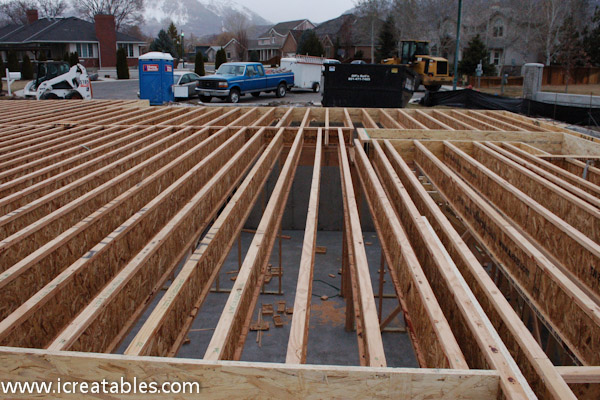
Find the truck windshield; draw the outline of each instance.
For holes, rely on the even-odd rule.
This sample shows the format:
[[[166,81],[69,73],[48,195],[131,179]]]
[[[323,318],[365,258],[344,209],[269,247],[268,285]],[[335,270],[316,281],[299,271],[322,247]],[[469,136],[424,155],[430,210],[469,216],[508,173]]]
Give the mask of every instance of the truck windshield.
[[[216,73],[220,75],[231,75],[240,76],[244,74],[244,66],[234,65],[221,65],[218,69]]]

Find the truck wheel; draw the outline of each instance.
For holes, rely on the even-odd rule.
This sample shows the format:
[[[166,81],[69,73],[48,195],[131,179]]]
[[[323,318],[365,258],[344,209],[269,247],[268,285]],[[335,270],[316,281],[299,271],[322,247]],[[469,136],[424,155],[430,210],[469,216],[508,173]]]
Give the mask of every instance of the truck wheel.
[[[49,91],[48,91],[44,93],[43,93],[40,98],[41,100],[52,99],[59,99],[59,98],[56,94]]]
[[[441,85],[425,85],[425,88],[429,91],[433,92],[437,92],[441,87]]]
[[[276,93],[276,97],[279,98],[285,97],[287,89],[286,90],[286,86],[284,83],[280,83],[277,88]]]
[[[258,98],[260,96],[260,92],[252,92],[251,95],[256,98]]]
[[[229,96],[227,97],[227,101],[231,103],[238,103],[240,98],[240,92],[238,89],[234,88],[235,89],[231,89],[230,92]]]
[[[320,84],[315,82],[313,85],[312,89],[314,93],[318,93],[320,90]]]
[[[64,97],[67,99],[83,99],[82,95],[77,91],[71,91]]]
[[[202,95],[201,94],[200,99],[203,103],[210,103],[212,98],[213,97],[209,96]]]

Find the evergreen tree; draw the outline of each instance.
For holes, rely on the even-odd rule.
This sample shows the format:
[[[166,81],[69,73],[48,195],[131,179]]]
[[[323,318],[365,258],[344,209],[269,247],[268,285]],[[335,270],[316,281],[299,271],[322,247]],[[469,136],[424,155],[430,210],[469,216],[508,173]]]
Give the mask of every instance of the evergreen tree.
[[[79,63],[79,59],[78,54],[77,52],[71,52],[69,56],[69,63],[71,67]]]
[[[304,31],[299,40],[297,52],[303,55],[317,56],[319,57],[324,55],[324,49],[322,44],[314,30],[310,29]]]
[[[395,30],[393,17],[389,15],[382,27],[378,37],[378,44],[376,52],[376,62],[379,63],[384,59],[392,57],[397,54],[397,49],[398,43],[395,34],[394,30]]]
[[[15,72],[20,71],[19,63],[18,61],[17,54],[13,51],[9,51],[7,57],[7,67],[11,72]]]
[[[205,76],[204,58],[203,54],[200,51],[196,53],[195,60],[195,70],[194,68],[195,73],[199,75],[200,76]]]
[[[28,55],[26,53],[23,57],[22,61],[21,70],[21,75],[23,80],[32,80],[33,78],[33,66]]]
[[[364,58],[364,54],[362,50],[359,50],[355,52],[354,59],[358,60],[362,60]]]
[[[220,65],[227,62],[226,52],[225,51],[222,47],[221,49],[217,51],[215,59],[215,70],[219,68]]]
[[[63,61],[69,62],[70,60],[70,54],[69,52],[65,52],[63,56]]]
[[[182,57],[181,40],[177,29],[173,22],[172,21],[168,28],[167,32],[177,50],[179,57]]]
[[[565,91],[567,91],[570,78],[574,67],[579,66],[585,66],[588,62],[588,57],[584,50],[584,46],[578,30],[577,29],[573,15],[568,15],[565,19],[559,31],[559,37],[558,35],[559,44],[554,61],[565,68]]]
[[[122,47],[117,50],[117,63],[116,67],[117,71],[117,79],[129,79],[129,69],[127,63],[127,56],[125,48]]]
[[[175,46],[172,40],[169,36],[165,30],[161,30],[158,35],[156,39],[154,39],[150,46],[150,51],[155,51],[167,53],[171,54],[175,58],[177,58],[177,51]]]
[[[260,56],[258,52],[259,51],[253,50],[249,52],[249,61],[252,62],[259,62],[260,60]]]
[[[469,41],[468,46],[464,51],[462,59],[459,61],[458,70],[461,75],[475,76],[477,66],[481,61],[483,69],[483,75],[488,76],[492,76],[496,75],[496,67],[489,62],[489,53],[479,34]]]
[[[590,63],[595,66],[600,66],[600,8],[596,8],[592,21],[593,25],[590,30],[586,27],[583,33],[583,47],[589,58]]]

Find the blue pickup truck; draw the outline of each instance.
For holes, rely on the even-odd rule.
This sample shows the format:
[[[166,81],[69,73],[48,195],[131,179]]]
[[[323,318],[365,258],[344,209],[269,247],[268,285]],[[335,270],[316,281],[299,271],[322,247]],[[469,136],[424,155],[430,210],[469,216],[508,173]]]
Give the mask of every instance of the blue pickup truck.
[[[235,63],[225,63],[220,66],[214,75],[202,77],[198,82],[196,89],[200,97],[201,101],[205,103],[210,102],[213,97],[217,97],[232,103],[238,103],[240,97],[248,93],[255,97],[259,96],[261,92],[275,92],[277,97],[284,97],[288,89],[294,86],[294,75],[292,72],[276,73],[267,73],[261,63],[249,62],[237,62]]]

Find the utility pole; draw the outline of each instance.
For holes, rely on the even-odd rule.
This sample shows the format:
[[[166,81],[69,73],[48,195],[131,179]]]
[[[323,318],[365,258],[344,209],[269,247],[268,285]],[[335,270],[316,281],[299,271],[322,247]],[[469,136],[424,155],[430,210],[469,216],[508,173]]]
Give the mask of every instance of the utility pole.
[[[462,4],[462,0],[459,0],[458,7],[457,27],[456,44],[455,52],[454,69],[453,90],[457,90],[458,68],[458,61],[460,45],[460,30],[461,24]]]
[[[182,68],[186,69],[185,68],[185,55],[184,38],[184,32],[182,29],[181,36],[181,46],[182,64]]]

